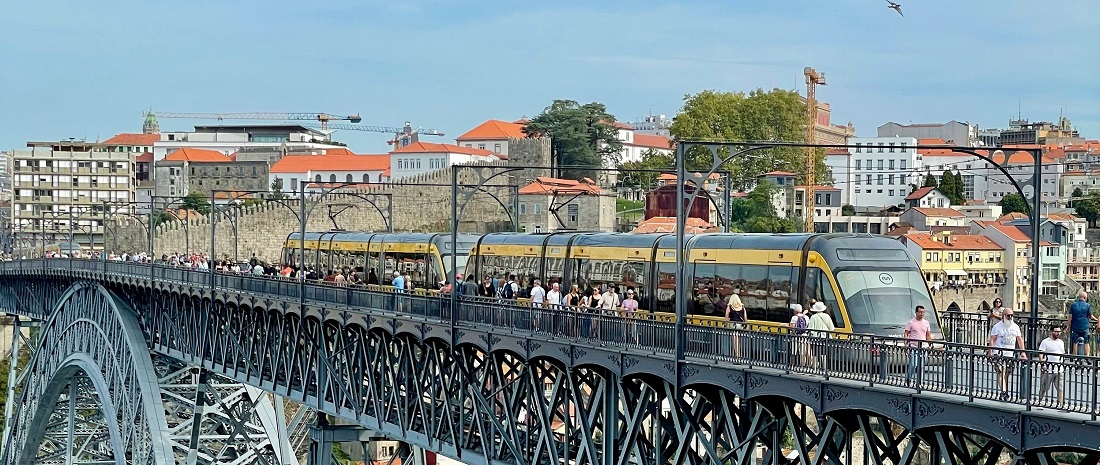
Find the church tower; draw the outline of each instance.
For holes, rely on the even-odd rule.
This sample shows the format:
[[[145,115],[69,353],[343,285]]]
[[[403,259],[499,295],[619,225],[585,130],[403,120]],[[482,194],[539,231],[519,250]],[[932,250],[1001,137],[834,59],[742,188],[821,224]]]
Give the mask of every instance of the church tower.
[[[154,113],[151,111],[145,114],[145,119],[143,125],[143,134],[155,134],[160,132],[159,124]]]

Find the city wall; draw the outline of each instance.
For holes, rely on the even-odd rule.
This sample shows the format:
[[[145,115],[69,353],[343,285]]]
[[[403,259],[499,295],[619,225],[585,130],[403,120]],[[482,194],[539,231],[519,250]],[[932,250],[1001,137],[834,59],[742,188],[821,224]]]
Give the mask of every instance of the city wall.
[[[327,231],[337,228],[350,231],[385,231],[385,222],[375,207],[358,195],[374,194],[373,201],[385,212],[387,199],[380,194],[391,194],[393,227],[395,232],[450,232],[451,217],[451,172],[448,168],[396,182],[349,188],[345,190],[307,198],[307,231]],[[213,234],[216,258],[233,257],[246,260],[254,253],[263,260],[279,261],[283,243],[289,234],[299,230],[299,198],[287,198],[279,201],[272,200],[230,208],[222,212],[184,221],[168,221],[158,226],[153,240],[156,256],[184,252],[211,253],[210,240]],[[481,233],[513,230],[508,215],[501,202],[511,210],[514,190],[510,187],[500,188],[484,188],[500,198],[500,204],[486,193],[475,193],[460,218],[459,232]],[[133,219],[122,219],[111,224],[107,243],[114,251],[136,253],[148,250],[148,231],[142,223]],[[488,184],[502,185],[526,181],[503,175],[492,179]],[[460,184],[475,184],[477,177],[468,170],[460,170]],[[475,165],[475,169],[489,170],[507,164],[497,163]]]

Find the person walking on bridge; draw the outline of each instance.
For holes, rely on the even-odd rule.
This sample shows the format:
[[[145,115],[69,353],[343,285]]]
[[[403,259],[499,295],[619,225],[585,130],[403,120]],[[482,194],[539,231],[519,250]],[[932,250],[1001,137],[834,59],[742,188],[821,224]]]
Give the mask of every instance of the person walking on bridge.
[[[809,319],[808,326],[812,337],[819,340],[814,342],[814,368],[827,369],[827,340],[835,329],[835,325],[831,317],[826,311],[827,309],[824,303],[819,301],[813,304],[811,308],[812,315]]]
[[[909,363],[906,375],[906,385],[910,384],[914,375],[917,374],[917,382],[919,383],[924,372],[926,355],[927,344],[931,340],[930,325],[928,321],[924,319],[925,313],[925,308],[919,305],[915,307],[914,318],[907,323],[904,330],[904,338],[908,341],[909,349]]]
[[[1050,328],[1051,332],[1050,336],[1042,341],[1039,347],[1039,359],[1042,363],[1041,384],[1039,395],[1040,404],[1044,401],[1048,391],[1053,387],[1057,393],[1058,405],[1062,405],[1064,401],[1062,356],[1066,353],[1065,344],[1061,337],[1062,327],[1054,326]]]
[[[1065,325],[1070,331],[1070,339],[1074,349],[1074,354],[1089,356],[1091,337],[1090,332],[1091,324],[1098,320],[1091,312],[1091,306],[1087,301],[1087,293],[1081,290],[1078,294],[1078,299],[1069,307],[1069,317]]]
[[[1002,315],[1002,321],[996,324],[991,330],[989,343],[990,349],[989,354],[992,359],[992,363],[997,372],[998,378],[998,385],[1001,391],[1000,398],[1005,401],[1010,398],[1007,385],[1008,379],[1011,375],[1017,362],[1014,359],[1016,347],[1021,350],[1020,357],[1026,357],[1024,351],[1024,341],[1020,327],[1014,321],[1014,313],[1012,309],[1004,308]]]

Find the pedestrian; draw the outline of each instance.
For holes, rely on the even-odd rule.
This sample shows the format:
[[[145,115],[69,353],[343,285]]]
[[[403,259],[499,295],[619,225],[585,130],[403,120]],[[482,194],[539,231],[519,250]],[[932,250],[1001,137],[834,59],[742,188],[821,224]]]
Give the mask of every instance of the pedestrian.
[[[1090,334],[1091,324],[1096,322],[1097,318],[1091,313],[1091,306],[1087,301],[1087,293],[1081,290],[1078,294],[1078,299],[1069,307],[1069,316],[1066,322],[1066,326],[1070,331],[1070,339],[1076,355],[1090,356],[1090,349],[1091,336]]]
[[[478,291],[479,287],[476,281],[474,273],[467,276],[461,295],[471,297],[475,297],[478,295]]]
[[[907,341],[909,353],[909,363],[906,375],[906,385],[909,385],[912,381],[914,374],[916,374],[918,385],[923,375],[925,366],[927,344],[931,339],[930,325],[928,320],[924,319],[925,313],[925,308],[919,305],[915,307],[914,316],[905,326],[903,336]]]
[[[808,328],[813,338],[817,339],[814,344],[814,368],[827,369],[827,340],[832,332],[836,329],[831,316],[826,312],[827,308],[823,302],[816,302],[811,308],[812,315],[809,319],[808,324]]]
[[[638,335],[636,329],[636,324],[634,320],[639,307],[639,303],[635,298],[635,290],[628,288],[626,292],[625,297],[621,303],[622,315],[624,319],[624,327],[626,334],[624,334],[624,342],[638,342]]]
[[[1002,298],[995,298],[993,302],[989,317],[990,328],[998,323],[1002,320],[1003,310],[1004,310]]]
[[[740,357],[740,338],[739,331],[744,329],[745,322],[747,321],[747,317],[744,306],[738,294],[730,294],[727,303],[725,311],[725,317],[733,330],[731,338],[732,350],[732,356],[736,357]]]
[[[790,333],[793,337],[791,339],[791,356],[796,360],[799,365],[805,366],[809,366],[809,360],[808,345],[804,338],[806,334],[808,326],[808,319],[801,304],[791,304],[792,317],[789,323]]]
[[[989,342],[991,362],[997,372],[998,378],[998,385],[1001,391],[1000,400],[1008,400],[1010,397],[1007,384],[1008,378],[1012,375],[1016,361],[1014,360],[1016,347],[1021,349],[1020,357],[1025,357],[1024,348],[1024,341],[1020,328],[1013,320],[1013,309],[1005,308],[1002,313],[1002,320],[991,329]]]
[[[534,308],[542,307],[546,300],[546,291],[542,287],[539,279],[534,279],[532,282],[532,286],[530,292],[530,296],[531,306]]]
[[[478,288],[477,295],[480,297],[491,298],[496,296],[496,292],[494,287],[492,285],[492,280],[490,276],[487,275],[483,277],[482,284]]]
[[[560,285],[558,282],[554,282],[550,285],[551,289],[546,294],[545,299],[548,307],[552,309],[557,309],[561,305],[562,299],[562,295],[560,291]]]
[[[1064,401],[1063,386],[1063,376],[1062,357],[1066,352],[1065,344],[1061,337],[1062,327],[1053,325],[1050,329],[1050,336],[1040,343],[1038,358],[1042,362],[1041,375],[1041,385],[1039,396],[1040,403],[1044,400],[1047,393],[1052,386],[1057,393],[1058,406],[1062,406]]]

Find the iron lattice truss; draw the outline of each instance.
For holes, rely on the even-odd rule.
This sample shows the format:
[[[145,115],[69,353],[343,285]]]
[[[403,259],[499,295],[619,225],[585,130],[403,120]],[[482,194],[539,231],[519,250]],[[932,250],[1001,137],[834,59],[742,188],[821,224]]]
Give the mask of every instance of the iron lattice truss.
[[[95,283],[80,283],[57,295],[56,307],[40,331],[39,342],[24,375],[17,378],[18,408],[9,425],[11,435],[3,449],[3,463],[38,464],[83,463],[190,464],[279,464],[280,453],[293,460],[288,433],[281,433],[270,394],[149,351],[135,315],[125,303]],[[42,299],[26,299],[32,306],[47,305]],[[11,304],[12,293],[5,293],[5,304]],[[51,286],[34,286],[43,292]]]
[[[234,303],[194,294],[116,287],[113,292],[90,282],[71,286],[46,280],[34,283],[5,283],[1,303],[31,316],[45,308],[55,307],[43,328],[42,349],[37,352],[20,399],[27,408],[20,411],[5,450],[33,450],[40,455],[81,446],[81,441],[67,440],[63,447],[39,425],[60,421],[62,393],[79,371],[66,361],[76,354],[95,360],[96,369],[86,370],[93,394],[74,395],[105,407],[99,417],[90,415],[83,436],[101,438],[109,431],[111,452],[131,463],[167,463],[178,460],[186,428],[202,432],[189,438],[205,445],[204,461],[232,461],[247,449],[258,464],[282,449],[268,446],[280,434],[263,427],[262,395],[254,390],[223,387],[209,381],[215,374],[287,398],[377,432],[466,461],[514,464],[659,464],[776,463],[846,463],[852,458],[866,457],[870,463],[1054,463],[1054,449],[1015,450],[993,437],[948,426],[915,430],[882,411],[853,409],[818,412],[797,389],[744,398],[738,395],[733,377],[727,383],[678,386],[664,377],[640,371],[626,376],[598,365],[566,363],[586,355],[582,347],[562,348],[563,357],[521,355],[540,342],[528,341],[528,350],[505,349],[492,333],[480,336],[493,351],[469,342],[452,346],[450,339],[464,340],[461,335],[432,331],[429,321],[377,321],[373,316],[295,306],[286,302],[243,299]],[[197,370],[147,357],[149,350],[205,370]],[[896,404],[896,410],[912,417],[936,414]],[[5,451],[5,463],[27,463]],[[1077,449],[1095,463],[1098,453]],[[763,377],[736,378],[750,385]],[[820,400],[827,393],[814,390],[811,398]],[[1009,423],[1005,428],[1019,432],[1022,425]],[[212,419],[189,423],[189,416]],[[242,437],[264,432],[252,442]]]

